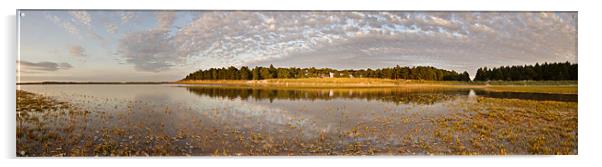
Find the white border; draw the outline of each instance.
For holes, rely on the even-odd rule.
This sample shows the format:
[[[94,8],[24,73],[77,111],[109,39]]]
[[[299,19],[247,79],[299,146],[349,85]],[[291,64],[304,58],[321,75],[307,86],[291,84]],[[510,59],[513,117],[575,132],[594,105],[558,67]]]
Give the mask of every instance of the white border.
[[[599,102],[601,81],[600,55],[600,32],[602,28],[600,22],[600,5],[593,2],[548,0],[520,1],[497,0],[493,1],[443,0],[418,0],[401,2],[378,0],[297,0],[293,1],[281,0],[228,0],[203,2],[197,1],[170,0],[166,1],[156,0],[137,0],[133,1],[115,0],[87,0],[83,1],[63,0],[24,0],[20,1],[6,1],[2,3],[2,44],[3,72],[0,105],[5,107],[2,111],[2,125],[0,158],[3,166],[56,166],[142,166],[174,166],[180,164],[200,166],[216,166],[229,165],[246,166],[250,165],[273,166],[306,166],[310,165],[333,166],[372,166],[383,165],[406,166],[505,166],[574,166],[599,165],[601,146],[600,129],[601,109],[595,104]],[[37,158],[15,159],[15,132],[15,76],[17,47],[16,40],[16,9],[173,9],[188,10],[211,9],[248,10],[433,10],[458,11],[578,11],[578,36],[579,90],[579,156],[512,156],[508,157],[492,156],[460,157],[453,156],[421,157],[408,156],[388,157],[256,157],[236,158],[220,157],[216,158],[208,157],[176,158],[172,157],[146,158]]]

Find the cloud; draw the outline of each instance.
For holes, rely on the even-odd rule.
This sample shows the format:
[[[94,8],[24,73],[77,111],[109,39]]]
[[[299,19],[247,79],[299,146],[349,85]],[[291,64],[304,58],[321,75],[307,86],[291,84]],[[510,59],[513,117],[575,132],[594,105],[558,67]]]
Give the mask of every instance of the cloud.
[[[110,24],[106,24],[105,27],[106,27],[106,31],[112,34],[116,34],[118,29],[117,25],[116,25],[112,23],[108,23]]]
[[[173,42],[169,40],[170,37],[168,33],[175,19],[176,13],[172,11],[162,11],[155,14],[155,18],[157,22],[156,27],[146,31],[129,33],[119,40],[118,53],[124,57],[126,63],[133,64],[135,69],[139,71],[154,72],[158,72],[170,69],[171,67],[183,62],[184,58],[176,48]]]
[[[131,19],[135,17],[135,13],[131,11],[124,11],[126,12],[122,12],[118,15],[120,15],[121,24],[125,24],[129,22]]]
[[[72,11],[68,13],[77,21],[77,22],[86,26],[89,27],[91,26],[92,19],[90,15],[85,11]]]
[[[85,11],[72,11],[68,14],[73,18],[69,20],[67,19],[62,19],[55,15],[51,15],[47,13],[45,16],[47,19],[60,26],[67,32],[81,39],[85,38],[81,35],[87,35],[87,37],[91,37],[101,42],[104,46],[107,42],[104,37],[95,32],[94,28],[92,25],[92,17]]]
[[[86,54],[84,48],[82,46],[76,45],[78,46],[74,46],[70,47],[69,52],[71,56],[80,57],[86,57]]]
[[[132,11],[122,11],[113,14],[112,12],[110,16],[117,16],[116,21],[114,20],[111,21],[107,21],[104,23],[105,31],[111,34],[117,34],[117,33],[122,25],[127,24],[136,17],[136,13]]]
[[[283,12],[273,11],[257,12],[235,11],[220,11],[198,12],[199,16],[184,25],[174,33],[168,33],[176,18],[174,11],[162,11],[155,14],[157,25],[149,30],[129,33],[120,40],[119,46],[121,55],[138,70],[156,72],[166,70],[184,62],[189,62],[200,68],[236,65],[264,65],[273,63],[285,66],[304,66],[321,65],[327,67],[356,68],[389,66],[394,64],[407,65],[440,65],[460,71],[472,71],[481,66],[535,63],[543,61],[569,61],[576,62],[576,13],[566,12],[379,12],[341,12],[333,11],[311,12]]]
[[[462,15],[451,16],[448,21],[435,21],[438,26],[433,27],[432,17],[425,17],[418,15],[407,17],[411,19],[401,21],[408,24],[388,25],[396,28],[386,29],[379,31],[369,30],[365,32],[361,29],[373,29],[358,27],[358,31],[362,34],[354,37],[347,35],[346,41],[315,47],[310,51],[296,52],[283,57],[249,62],[250,66],[259,65],[263,66],[271,64],[282,66],[315,66],[341,68],[376,68],[393,66],[397,64],[404,65],[431,65],[459,71],[470,71],[474,74],[475,69],[484,66],[493,66],[515,64],[528,64],[546,61],[569,61],[576,62],[576,26],[564,26],[573,23],[568,22],[562,23],[559,19],[541,20],[534,15],[495,13],[486,14],[489,18],[479,21],[474,20],[483,17],[478,15],[474,16],[469,13]],[[502,19],[515,19],[516,22],[508,22]],[[527,24],[522,24],[520,20],[524,20]],[[405,18],[402,16],[389,18]]]
[[[172,11],[161,11],[157,13],[156,12],[157,27],[154,29],[159,29],[167,31],[172,25],[174,21],[176,16],[176,12]]]
[[[176,13],[172,11],[162,11],[154,14],[157,22],[157,26],[147,31],[128,33],[119,41],[118,52],[124,58],[126,63],[133,64],[135,70],[150,72],[159,72],[170,69],[172,67],[185,61],[186,54],[180,50],[177,49],[175,43],[170,40],[169,31],[176,17]]]
[[[21,69],[18,69],[19,71],[24,72],[30,72],[28,71],[34,72],[49,71],[68,70],[72,68],[72,66],[68,63],[58,63],[46,61],[39,62],[37,63],[26,61],[21,60],[16,62],[20,65]]]
[[[178,52],[173,44],[166,40],[167,36],[167,32],[160,30],[148,30],[150,31],[130,33],[124,36],[119,43],[118,53],[124,57],[126,63],[133,64],[136,70],[141,71],[154,72],[158,72],[166,70],[175,65],[182,62],[184,58],[177,56]]]
[[[273,64],[279,66],[315,66],[339,68],[373,68],[400,65],[430,65],[458,71],[469,71],[472,75],[478,67],[561,61],[577,62],[577,12],[452,12],[358,11],[354,12],[342,11],[99,11],[41,11],[42,16],[68,33],[64,40],[58,40],[67,49],[68,55],[85,59],[87,54],[104,55],[95,59],[116,67],[133,68],[132,73],[150,75],[178,74],[202,68],[246,65],[251,66]],[[56,62],[56,68],[35,67],[39,69],[69,69],[69,65]],[[35,40],[40,33],[26,33],[41,47],[44,40]],[[31,12],[27,18],[39,16]],[[31,18],[23,21],[39,21]],[[85,48],[73,45],[85,44]],[[162,72],[161,74],[142,72]]]
[[[62,19],[57,16],[49,15],[44,16],[49,20],[56,24],[60,26],[67,32],[71,34],[76,36],[80,36],[79,30],[74,24],[69,21],[65,20]]]
[[[476,32],[480,32],[495,33],[495,32],[496,31],[491,28],[485,25],[484,25],[477,23],[476,24],[470,25],[471,31]]]

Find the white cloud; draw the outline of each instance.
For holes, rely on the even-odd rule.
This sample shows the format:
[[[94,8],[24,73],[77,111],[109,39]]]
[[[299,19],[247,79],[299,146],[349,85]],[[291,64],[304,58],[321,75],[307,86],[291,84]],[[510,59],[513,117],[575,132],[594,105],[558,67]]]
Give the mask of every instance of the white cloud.
[[[110,23],[105,25],[107,32],[108,32],[112,34],[116,34],[118,30],[118,29],[117,25],[113,24],[114,23]]]
[[[131,11],[124,11],[126,12],[121,12],[120,15],[121,24],[125,24],[129,22],[129,21],[135,17],[135,13]]]
[[[72,19],[62,19],[55,15],[46,14],[45,17],[62,28],[67,32],[71,34],[80,39],[85,39],[85,37],[90,37],[98,41],[103,45],[106,45],[106,39],[102,36],[95,32],[94,27],[90,24],[92,24],[92,17],[85,11],[72,11],[68,13]]]
[[[79,29],[69,21],[65,20],[62,19],[57,16],[49,15],[44,16],[49,20],[56,24],[60,26],[67,32],[76,36],[80,36]]]
[[[86,27],[90,27],[91,25],[92,19],[88,12],[84,11],[72,11],[68,13],[79,23],[85,25]]]
[[[352,68],[361,68],[367,66],[382,66],[394,64],[414,65],[421,64],[447,64],[459,71],[475,69],[484,65],[505,65],[517,63],[533,63],[539,61],[576,61],[576,14],[572,13],[488,12],[373,12],[270,12],[213,11],[199,13],[199,17],[182,27],[174,34],[166,33],[176,18],[174,12],[164,12],[156,13],[157,25],[150,30],[128,34],[120,42],[120,51],[130,64],[134,64],[138,70],[149,71],[159,71],[166,70],[188,59],[198,66],[212,67],[255,64],[262,65],[279,62],[283,65],[298,66],[307,61],[306,65],[319,64]]]
[[[78,57],[86,57],[86,54],[84,48],[82,46],[76,45],[78,46],[74,46],[70,47],[69,52],[71,56]]]

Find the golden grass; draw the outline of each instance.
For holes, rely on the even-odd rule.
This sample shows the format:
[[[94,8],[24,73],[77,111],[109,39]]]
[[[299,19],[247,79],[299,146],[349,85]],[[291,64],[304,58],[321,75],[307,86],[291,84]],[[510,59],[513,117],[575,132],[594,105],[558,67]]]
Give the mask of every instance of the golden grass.
[[[492,85],[485,87],[485,90],[491,91],[506,92],[527,92],[546,93],[567,94],[577,94],[578,92],[578,88],[576,85],[572,86],[558,86],[550,85],[552,86],[546,85],[535,85],[521,86],[507,85],[503,86],[497,85]]]
[[[472,101],[465,101],[447,104],[447,111],[442,114],[433,114],[429,109],[411,114],[401,111],[365,111],[373,115],[366,117],[358,122],[351,122],[349,118],[357,115],[337,109],[324,109],[323,117],[335,117],[349,125],[331,132],[321,131],[309,131],[300,122],[303,118],[292,118],[287,126],[268,125],[274,129],[263,131],[254,127],[267,125],[260,121],[251,121],[251,124],[229,124],[218,121],[226,114],[240,114],[219,108],[204,112],[203,116],[186,108],[173,108],[161,107],[143,102],[129,101],[127,109],[121,108],[111,112],[89,112],[65,102],[61,102],[48,97],[17,90],[17,156],[168,156],[203,155],[223,156],[240,155],[388,155],[437,154],[453,155],[492,154],[577,154],[577,102],[567,102],[541,101],[478,97]],[[167,129],[175,129],[175,134],[166,133]],[[312,136],[307,137],[307,132],[316,133]],[[167,118],[180,118],[168,122]],[[237,119],[231,117],[237,115],[226,115],[230,119]],[[105,100],[90,98],[91,101]],[[100,122],[91,123],[94,118]]]
[[[246,87],[277,87],[300,88],[381,88],[404,87],[459,87],[463,88],[472,87],[483,87],[478,85],[473,85],[466,82],[452,81],[434,81],[412,80],[395,80],[387,79],[365,78],[303,78],[299,79],[278,79],[256,80],[242,81],[244,80],[193,80],[181,81],[175,82],[181,84],[190,84],[213,85],[239,86]]]
[[[544,93],[577,94],[577,88],[576,81],[528,81],[524,82],[518,81],[506,81],[508,82],[497,81],[490,84],[483,82],[444,81],[407,80],[378,79],[376,78],[303,78],[299,79],[278,79],[256,80],[245,81],[241,80],[195,80],[179,81],[175,83],[184,84],[217,85],[231,87],[258,87],[281,88],[301,89],[306,88],[451,88],[474,89],[483,89],[489,91],[519,92]]]
[[[577,154],[577,102],[571,102],[536,101],[526,100],[483,98],[479,97],[476,104],[468,105],[460,107],[464,112],[455,113],[449,117],[441,118],[436,121],[438,125],[436,129],[441,140],[452,143],[452,136],[462,136],[464,141],[469,141],[462,144],[452,144],[458,147],[463,146],[459,153],[464,154],[573,154]]]

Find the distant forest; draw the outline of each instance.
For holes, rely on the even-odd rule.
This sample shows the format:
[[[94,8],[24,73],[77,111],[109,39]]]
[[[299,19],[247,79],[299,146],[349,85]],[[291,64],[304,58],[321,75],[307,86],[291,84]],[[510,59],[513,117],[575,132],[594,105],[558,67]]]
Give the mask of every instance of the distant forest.
[[[402,67],[398,66],[391,68],[351,70],[339,70],[328,68],[297,68],[293,67],[289,68],[275,68],[272,64],[268,67],[256,67],[251,69],[245,66],[238,68],[232,66],[227,68],[212,68],[205,70],[199,70],[186,76],[183,80],[251,80],[274,79],[299,78],[317,78],[321,77],[326,78],[375,78],[398,79],[431,80],[446,81],[470,81],[469,73],[465,72],[461,73],[436,68],[428,66],[408,67]]]
[[[516,66],[503,66],[489,69],[486,67],[478,69],[474,79],[476,81],[503,80],[508,81],[531,80],[535,80],[539,81],[544,80],[578,80],[578,65],[567,62],[563,63],[547,63],[542,64],[538,63],[534,65]]]
[[[297,68],[293,67],[287,68],[277,68],[272,65],[268,67],[261,67],[249,68],[245,66],[238,68],[232,66],[227,68],[212,68],[205,70],[199,70],[186,76],[183,80],[251,80],[301,78],[370,78],[397,79],[428,80],[443,81],[471,81],[469,75],[466,71],[462,73],[437,68],[429,66],[405,67],[398,66],[390,68],[350,70],[339,70],[328,68]],[[577,80],[577,64],[572,64],[568,62],[560,63],[546,63],[542,64],[510,66],[503,66],[495,68],[490,68],[484,67],[478,69],[474,81],[480,81],[501,80],[506,81],[529,80]]]

